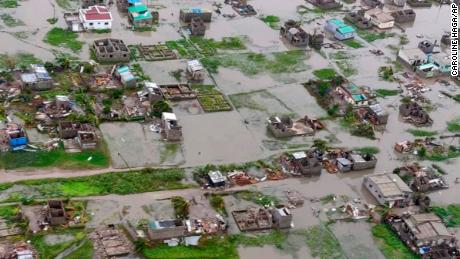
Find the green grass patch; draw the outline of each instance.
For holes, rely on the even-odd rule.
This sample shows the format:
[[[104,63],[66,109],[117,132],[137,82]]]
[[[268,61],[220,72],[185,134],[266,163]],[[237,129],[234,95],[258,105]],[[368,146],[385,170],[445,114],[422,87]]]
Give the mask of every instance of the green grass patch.
[[[455,99],[455,101],[460,103],[460,94],[456,94],[458,95],[454,95],[452,98],[454,101]]]
[[[66,169],[88,169],[109,167],[110,162],[110,158],[106,151],[96,150],[86,150],[76,153],[67,153],[62,148],[50,151],[46,151],[28,152],[24,151],[10,152],[2,152],[0,155],[0,167],[11,170],[21,168],[39,168],[56,167]]]
[[[0,206],[0,218],[2,218],[8,220],[14,217],[18,214],[20,210],[18,206],[12,205],[8,205],[4,206]]]
[[[38,251],[40,258],[47,259],[53,259],[62,252],[73,245],[82,240],[87,236],[83,229],[69,229],[50,232],[37,234],[29,237],[29,239],[34,247]],[[51,234],[56,235],[71,236],[72,238],[71,240],[59,242],[58,238],[56,243],[49,242],[46,238]]]
[[[418,137],[430,137],[435,136],[439,133],[436,131],[432,131],[417,129],[410,129],[407,131],[413,135],[413,136]]]
[[[189,188],[193,185],[181,183],[185,178],[184,172],[179,169],[145,169],[140,171],[114,172],[90,176],[70,178],[60,178],[33,180],[28,180],[16,182],[14,184],[31,188],[35,190],[38,194],[30,198],[38,198],[79,197],[99,195],[118,194],[122,195],[136,193],[148,192],[164,190]],[[21,193],[8,197],[8,201],[19,201],[25,196]],[[13,183],[0,184],[0,190],[5,190],[12,187]]]
[[[227,259],[235,259],[239,258],[236,246],[231,242],[228,237],[223,237],[215,236],[213,237],[202,237],[199,242],[199,246],[186,246],[182,245],[173,247],[170,247],[166,245],[160,245],[153,248],[147,248],[143,249],[142,253],[145,258],[152,259],[188,259],[195,258],[218,259],[226,258]]]
[[[227,216],[228,214],[226,210],[224,199],[222,195],[214,194],[212,194],[209,199],[210,205],[220,214],[224,216]]]
[[[12,67],[21,68],[27,68],[31,64],[39,64],[43,62],[43,61],[34,56],[35,55],[30,53],[24,52],[19,52],[13,55],[1,54],[0,55],[0,69],[7,69]]]
[[[55,0],[59,7],[63,8],[65,10],[70,10],[72,7],[71,2],[68,0]]]
[[[57,47],[62,47],[70,49],[75,52],[77,52],[81,50],[83,46],[83,42],[77,40],[78,36],[79,35],[75,33],[64,29],[55,27],[48,32],[43,40],[44,42]]]
[[[325,69],[321,69],[313,71],[313,74],[317,77],[322,80],[330,80],[336,77],[337,75],[337,74],[334,69],[328,68],[323,68]]]
[[[393,231],[392,231],[388,225],[384,224],[379,224],[372,227],[372,233],[376,240],[378,247],[385,256],[387,258],[410,259],[415,258],[419,258],[407,247],[404,244]]]
[[[385,32],[375,32],[367,30],[358,30],[357,32],[360,37],[368,42],[372,42],[378,40],[387,38],[396,36],[395,35],[395,33]]]
[[[180,143],[167,143],[161,148],[160,155],[160,159],[161,163],[165,162],[168,158],[174,157],[176,154],[180,149]]]
[[[165,43],[170,49],[174,49],[178,51],[179,55],[183,58],[203,58],[212,56],[217,54],[218,50],[242,50],[246,48],[242,38],[238,37],[224,37],[221,41],[217,41],[213,39],[207,39],[202,37],[198,37],[192,36],[189,40],[185,39],[182,39],[174,41],[166,41]]]
[[[456,133],[460,132],[460,121],[456,120],[454,120],[447,123],[447,130],[451,132]]]
[[[456,227],[460,226],[460,204],[452,204],[445,207],[434,207],[433,206],[432,211],[441,218],[448,228],[449,227]]]
[[[360,42],[355,39],[349,39],[342,41],[346,46],[356,49],[364,47],[363,46]]]
[[[254,203],[263,206],[275,206],[279,204],[280,202],[278,198],[274,196],[264,194],[264,193],[258,191],[254,191],[244,190],[242,191],[236,192],[234,195],[237,199],[241,199],[253,202]]]
[[[267,15],[260,18],[262,21],[268,25],[269,25],[269,27],[276,30],[279,29],[280,26],[279,25],[280,20],[278,16],[271,15]]]
[[[272,231],[267,234],[257,234],[253,235],[247,234],[238,234],[230,236],[230,241],[236,245],[239,245],[249,247],[262,247],[267,245],[271,246],[275,246],[277,248],[282,249],[283,245],[286,241],[288,236],[287,234],[279,231]]]
[[[0,18],[7,27],[13,27],[22,26],[26,24],[22,21],[13,17],[9,14],[2,14],[1,13]]]
[[[238,109],[245,108],[253,110],[263,111],[267,111],[267,108],[256,101],[255,101],[253,97],[257,95],[262,97],[263,98],[271,98],[275,97],[272,94],[265,90],[257,90],[259,91],[254,91],[246,93],[241,93],[230,95],[229,97],[235,108]]]
[[[382,97],[395,96],[399,94],[400,92],[399,90],[391,89],[377,89],[376,91],[375,89],[375,94],[376,92],[377,96]]]
[[[71,253],[66,256],[67,259],[92,259],[93,257],[93,247],[92,243],[89,239],[85,239],[80,247]]]
[[[18,0],[0,0],[0,7],[3,8],[15,8],[19,6]]]
[[[306,243],[310,250],[311,256],[318,257],[322,259],[331,258],[343,258],[344,254],[340,245],[340,244],[334,235],[327,226],[322,225],[319,225],[308,228],[303,234],[305,235]]]
[[[348,52],[342,51],[338,51],[330,54],[330,58],[336,60],[341,60],[348,59],[350,58],[348,54],[346,53]]]
[[[352,149],[354,150],[361,153],[366,154],[370,154],[374,155],[379,153],[380,151],[381,150],[377,147],[367,146],[369,147],[360,147]]]
[[[348,60],[338,60],[335,62],[338,67],[339,67],[340,71],[344,74],[345,77],[348,77],[353,75],[357,73],[356,69],[351,65]]]

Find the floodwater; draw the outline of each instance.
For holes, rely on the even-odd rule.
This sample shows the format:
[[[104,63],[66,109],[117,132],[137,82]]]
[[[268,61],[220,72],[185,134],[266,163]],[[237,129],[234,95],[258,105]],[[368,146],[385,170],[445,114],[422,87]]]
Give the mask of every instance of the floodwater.
[[[235,68],[219,68],[219,73],[207,78],[205,83],[215,82],[218,89],[228,96],[241,102],[240,106],[231,112],[205,113],[197,107],[197,103],[175,103],[173,107],[183,128],[184,141],[172,152],[158,134],[149,130],[148,126],[135,123],[104,123],[100,127],[111,153],[113,168],[147,166],[198,166],[208,164],[237,163],[261,159],[294,147],[309,146],[315,137],[334,139],[333,145],[348,147],[378,146],[380,150],[376,170],[332,175],[325,172],[320,176],[306,179],[289,179],[279,182],[264,182],[253,188],[282,198],[284,190],[296,190],[306,197],[321,197],[329,194],[346,195],[352,198],[361,198],[367,202],[375,202],[361,186],[362,178],[366,174],[388,172],[405,163],[393,150],[394,142],[414,138],[406,131],[414,127],[402,122],[397,115],[400,96],[380,99],[381,104],[389,110],[390,116],[385,130],[377,135],[377,140],[372,140],[351,136],[335,122],[327,120],[327,130],[320,132],[314,137],[298,137],[287,140],[276,140],[266,132],[265,119],[272,114],[308,115],[314,117],[326,116],[325,112],[303,87],[302,83],[313,77],[312,70],[328,67],[339,69],[334,58],[329,58],[338,50],[324,49],[319,53],[307,49],[304,62],[308,69],[297,73],[273,74],[265,72],[249,76]],[[396,27],[390,30],[397,36],[368,43],[358,38],[365,47],[357,49],[345,48],[348,57],[345,61],[357,71],[348,78],[358,85],[365,85],[374,88],[396,89],[398,84],[380,80],[377,73],[379,67],[387,65],[397,57],[393,46],[401,47],[399,36],[405,35],[410,42],[404,48],[414,48],[422,38],[439,42],[442,34],[449,29],[450,6],[435,6],[415,9],[417,17],[413,24],[403,26],[405,31]],[[23,0],[18,8],[0,10],[24,21],[27,26],[8,28],[1,23],[0,52],[14,53],[20,51],[30,52],[44,60],[53,59],[52,48],[70,54],[69,50],[49,46],[42,40],[47,31],[56,26],[64,27],[61,8],[55,5],[55,12],[59,19],[57,24],[51,25],[45,20],[53,16],[52,0]],[[86,43],[82,51],[74,54],[85,59],[89,57],[89,44],[96,39],[110,37],[123,39],[127,44],[149,44],[180,39],[179,9],[185,7],[201,7],[211,9],[214,1],[192,0],[159,0],[154,3],[160,7],[160,24],[155,32],[132,32],[125,29],[127,18],[116,10],[115,6],[111,8],[114,19],[113,31],[108,34],[81,33],[79,39]],[[112,195],[92,198],[88,209],[94,214],[90,226],[151,217],[155,210],[165,210],[165,218],[171,213],[165,204],[153,200],[178,195],[192,197],[199,194],[199,190],[184,190],[121,196]],[[257,17],[237,17],[230,19],[215,15],[204,37],[218,39],[229,36],[246,36],[248,51],[264,53],[293,49],[279,38],[279,32],[270,28]],[[334,224],[332,229],[349,258],[382,258],[371,237],[369,224],[365,222]],[[326,18],[334,17],[343,18],[344,12],[320,14],[309,14],[302,17],[295,11],[298,5],[309,5],[303,0],[282,1],[278,0],[252,0],[252,4],[260,15],[277,15],[283,22],[289,19],[301,19],[311,21],[302,26],[308,31],[322,29]],[[428,130],[434,130],[447,135],[446,122],[460,117],[458,105],[453,100],[441,97],[438,91],[448,89],[431,79],[426,85],[433,90],[425,94],[437,108],[429,113],[435,122]],[[429,194],[434,202],[440,204],[460,203],[457,187],[454,182],[459,173],[460,159],[436,163],[449,173],[445,177],[451,188]],[[176,79],[170,75],[170,71],[185,68],[186,60],[176,60],[150,63],[140,62],[146,74],[159,84],[177,83]],[[294,255],[284,253],[273,247],[258,248],[240,247],[239,252],[242,258],[311,258],[308,249],[304,246]],[[313,216],[311,208],[319,206],[307,201],[303,207],[294,210],[295,228],[302,229],[319,224],[319,219]],[[370,54],[368,49],[381,49],[386,55],[377,57]],[[235,13],[229,6],[223,5],[222,14]],[[27,32],[27,38],[19,39],[13,35],[18,32]],[[352,5],[345,5],[345,9],[357,9],[359,3]],[[32,138],[41,138],[34,132],[28,132]],[[236,201],[226,201],[231,208]],[[424,166],[432,163],[421,161]],[[329,36],[326,42],[334,42]],[[394,5],[385,8],[395,9]]]

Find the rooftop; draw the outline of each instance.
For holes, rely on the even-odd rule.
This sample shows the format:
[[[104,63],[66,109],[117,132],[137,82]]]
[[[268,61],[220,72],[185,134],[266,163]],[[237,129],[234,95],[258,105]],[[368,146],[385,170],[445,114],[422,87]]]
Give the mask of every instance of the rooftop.
[[[103,6],[91,6],[87,9],[80,9],[80,14],[84,16],[85,20],[91,21],[92,20],[112,20],[112,18],[111,14],[107,8]]]
[[[367,176],[368,178],[374,182],[377,186],[376,187],[381,190],[379,191],[382,193],[384,197],[389,197],[394,196],[403,195],[403,193],[412,193],[411,189],[408,187],[398,175],[394,174],[384,173],[386,174],[378,174]]]

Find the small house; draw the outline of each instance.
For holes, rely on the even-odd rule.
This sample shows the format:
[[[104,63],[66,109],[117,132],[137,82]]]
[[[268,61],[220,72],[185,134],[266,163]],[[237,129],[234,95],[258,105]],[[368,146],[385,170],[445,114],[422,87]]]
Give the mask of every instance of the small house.
[[[76,140],[78,144],[82,150],[95,149],[97,145],[97,137],[94,131],[78,131],[77,134]]]
[[[385,124],[386,124],[388,120],[389,114],[379,103],[375,103],[370,105],[369,106],[370,112],[373,117],[375,118],[378,125]]]
[[[188,61],[186,71],[188,79],[194,81],[203,81],[205,77],[206,73],[204,68],[200,61],[196,60],[190,60],[192,61]]]
[[[307,46],[309,42],[309,35],[301,28],[300,24],[292,20],[289,20],[281,27],[280,32],[281,36],[286,39],[289,43],[297,47]]]
[[[211,171],[207,173],[208,179],[208,180],[211,186],[214,187],[222,187],[226,185],[227,181],[226,177],[219,171]]]
[[[48,72],[44,66],[39,64],[32,64],[31,63],[29,72],[21,74],[21,79],[22,85],[24,89],[39,90],[48,90],[52,88],[53,86],[53,81]]]
[[[132,6],[128,7],[128,16],[130,23],[136,27],[145,27],[152,26],[154,22],[154,19],[152,14],[148,9],[146,5],[142,4]]]
[[[377,200],[380,205],[388,205],[390,208],[395,207],[405,207],[409,205],[411,201],[412,195],[412,191],[407,185],[399,176],[394,174],[385,173],[383,174],[376,174],[368,175],[364,177],[363,183],[365,187],[372,195]]]
[[[429,58],[429,62],[430,60],[438,69],[440,74],[445,74],[450,73],[451,69],[451,56],[445,53],[434,53],[436,54],[432,54]]]
[[[166,240],[174,238],[179,238],[185,236],[187,232],[187,227],[184,221],[179,219],[170,219],[166,220],[156,220],[149,222],[147,232],[149,239],[154,240]]]
[[[273,227],[279,229],[287,229],[292,227],[293,216],[289,209],[287,207],[283,206],[278,206],[276,207],[271,209],[270,211],[272,215],[273,223]]]
[[[351,171],[352,167],[352,162],[346,158],[340,157],[336,159],[336,164],[338,169],[342,172],[347,172]]]
[[[152,82],[145,81],[143,90],[137,92],[140,102],[148,101],[151,105],[161,100],[163,100],[163,96],[160,88],[156,83]]]
[[[347,13],[344,19],[347,21],[348,21],[360,29],[368,29],[372,27],[373,26],[370,22],[369,19],[364,18],[364,11],[360,10],[356,12],[351,12]]]
[[[132,88],[136,87],[136,79],[135,77],[130,70],[128,66],[121,66],[116,69],[115,73],[118,79],[119,79],[123,86],[127,87]]]
[[[352,164],[352,170],[354,171],[365,170],[375,168],[377,163],[377,159],[374,155],[370,154],[351,153],[348,157]]]
[[[341,4],[337,2],[334,0],[308,0],[311,4],[324,10],[327,10],[339,8],[341,7]]]
[[[176,116],[174,113],[169,113],[163,112],[162,115],[161,120],[161,124],[165,138],[169,141],[177,141],[181,140],[182,136],[182,127],[178,124]]]
[[[197,16],[192,18],[190,24],[190,29],[191,35],[198,36],[205,36],[206,26],[204,22],[201,17]]]
[[[92,48],[96,57],[97,61],[104,62],[129,62],[130,58],[130,52],[123,40],[113,39],[108,38],[94,41]]]
[[[232,211],[232,215],[240,231],[255,231],[271,229],[273,228],[273,217],[268,209],[262,208],[251,207],[244,210],[240,210]]]
[[[420,41],[418,45],[418,48],[424,52],[425,54],[429,54],[432,53],[435,46],[435,44],[428,40],[422,40],[424,41]]]
[[[186,23],[190,23],[193,17],[199,17],[201,18],[203,22],[211,22],[212,15],[212,11],[200,8],[185,8],[180,10],[180,14],[179,16],[181,21]]]
[[[325,30],[328,31],[333,34],[336,39],[341,40],[352,39],[355,37],[356,33],[353,27],[346,25],[343,21],[333,18],[335,19],[330,19],[326,21]]]
[[[400,10],[392,12],[391,15],[395,18],[395,22],[398,23],[406,23],[415,21],[416,15],[416,14],[413,9],[407,9],[403,10]]]
[[[375,26],[380,29],[388,29],[393,27],[394,26],[394,22],[395,20],[393,16],[383,11],[382,9],[378,8],[373,8],[375,9],[371,9],[364,12],[364,18],[369,20]]]
[[[48,221],[50,225],[61,225],[66,223],[67,221],[63,202],[60,200],[49,200],[47,203],[47,207],[48,211],[47,216],[47,221]]]
[[[86,9],[83,8],[79,10],[80,16],[80,20],[84,29],[87,30],[104,30],[111,29],[112,25],[112,16],[110,12],[107,7],[103,6],[95,5],[97,6],[91,6]]]

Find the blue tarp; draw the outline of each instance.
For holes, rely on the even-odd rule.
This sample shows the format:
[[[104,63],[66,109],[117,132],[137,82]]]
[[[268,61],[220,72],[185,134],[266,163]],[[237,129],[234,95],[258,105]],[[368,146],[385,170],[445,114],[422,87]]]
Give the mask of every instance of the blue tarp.
[[[18,137],[20,138],[16,138],[10,139],[9,144],[10,142],[10,146],[14,148],[14,147],[26,145],[28,141],[27,137]]]

